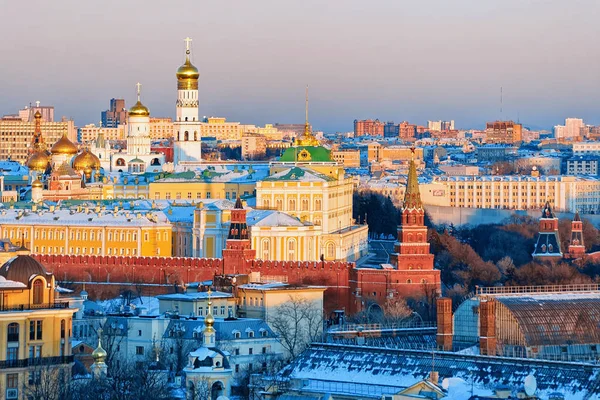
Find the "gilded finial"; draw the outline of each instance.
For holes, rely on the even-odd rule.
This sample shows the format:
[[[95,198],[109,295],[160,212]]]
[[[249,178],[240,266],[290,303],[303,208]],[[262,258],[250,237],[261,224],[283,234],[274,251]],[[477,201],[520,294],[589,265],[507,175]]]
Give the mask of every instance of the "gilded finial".
[[[190,37],[186,37],[184,40],[186,44],[186,55],[189,55],[190,53],[190,44],[192,40]]]
[[[137,89],[137,101],[140,102],[141,87],[141,83],[138,82],[136,85]]]
[[[411,161],[414,161],[415,156],[415,152],[416,148],[413,146],[410,147],[411,155]]]

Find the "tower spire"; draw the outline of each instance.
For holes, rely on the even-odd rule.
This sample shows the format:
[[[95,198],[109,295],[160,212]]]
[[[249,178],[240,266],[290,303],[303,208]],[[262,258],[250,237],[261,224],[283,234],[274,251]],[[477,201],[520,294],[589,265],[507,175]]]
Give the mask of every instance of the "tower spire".
[[[420,195],[418,178],[415,161],[414,160],[415,153],[415,149],[413,146],[411,149],[411,161],[410,161],[405,194],[404,200],[403,209],[422,209],[423,207]]]
[[[186,37],[184,40],[186,44],[186,58],[188,58],[190,53],[191,53],[190,46],[191,41],[192,43],[192,39],[190,37]]]

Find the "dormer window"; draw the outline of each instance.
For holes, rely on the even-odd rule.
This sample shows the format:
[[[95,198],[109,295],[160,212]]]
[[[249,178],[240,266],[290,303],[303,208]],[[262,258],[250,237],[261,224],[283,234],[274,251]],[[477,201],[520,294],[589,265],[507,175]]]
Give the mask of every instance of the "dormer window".
[[[542,252],[546,252],[546,248],[547,249],[545,244],[542,244],[541,248]]]
[[[250,338],[254,338],[254,331],[249,331],[248,333],[248,337]]]

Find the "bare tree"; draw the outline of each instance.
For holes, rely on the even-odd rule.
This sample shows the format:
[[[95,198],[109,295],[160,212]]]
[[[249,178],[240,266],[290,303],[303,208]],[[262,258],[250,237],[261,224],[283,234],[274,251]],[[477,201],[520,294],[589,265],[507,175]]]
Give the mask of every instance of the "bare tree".
[[[26,398],[33,400],[59,400],[66,399],[68,395],[68,386],[69,368],[64,365],[60,365],[40,364],[29,369],[27,379],[24,383],[23,388],[23,392]]]
[[[210,382],[205,378],[201,378],[203,379],[198,380],[194,383],[188,386],[187,390],[188,394],[188,400],[211,400],[211,387]]]
[[[270,317],[268,322],[271,326],[278,334],[282,345],[292,359],[302,352],[312,341],[320,340],[322,338],[323,322],[323,311],[318,303],[310,301],[304,297],[294,295],[290,295],[289,300],[276,308]]]

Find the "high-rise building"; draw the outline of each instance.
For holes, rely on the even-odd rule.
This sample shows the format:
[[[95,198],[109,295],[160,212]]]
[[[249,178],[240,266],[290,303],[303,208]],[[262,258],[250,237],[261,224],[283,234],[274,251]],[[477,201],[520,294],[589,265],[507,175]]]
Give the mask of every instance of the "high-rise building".
[[[488,143],[517,143],[522,141],[522,125],[511,121],[496,121],[486,123],[486,135]]]
[[[101,122],[103,127],[116,128],[118,125],[125,124],[127,120],[127,110],[125,106],[125,100],[112,98],[110,101],[109,109],[101,112]]]
[[[243,159],[247,160],[251,160],[256,158],[265,156],[267,147],[267,140],[265,136],[255,133],[246,133],[242,135],[242,145],[241,154]]]
[[[190,62],[190,38],[186,38],[186,56],[184,64],[176,72],[177,82],[178,96],[176,104],[176,119],[174,123],[174,134],[175,138],[174,147],[174,164],[201,162],[201,131],[198,110],[199,105],[198,88],[199,70]]]
[[[355,137],[367,135],[376,136],[384,136],[384,128],[385,124],[377,119],[375,120],[368,119],[366,120],[354,120],[354,133]]]
[[[565,138],[570,139],[577,138],[581,136],[581,131],[585,126],[583,120],[578,118],[567,118],[565,121]]]
[[[406,120],[398,125],[399,127],[399,137],[402,139],[410,139],[415,137],[417,132],[417,126],[412,124],[409,124]]]
[[[438,121],[428,121],[428,130],[431,131],[443,131],[454,130],[454,120],[448,121],[444,121],[440,120]]]
[[[388,121],[384,126],[384,137],[398,137],[399,135],[399,125],[394,123],[393,121]]]

